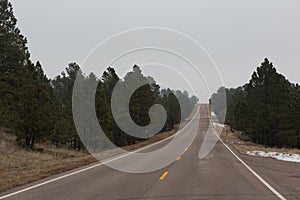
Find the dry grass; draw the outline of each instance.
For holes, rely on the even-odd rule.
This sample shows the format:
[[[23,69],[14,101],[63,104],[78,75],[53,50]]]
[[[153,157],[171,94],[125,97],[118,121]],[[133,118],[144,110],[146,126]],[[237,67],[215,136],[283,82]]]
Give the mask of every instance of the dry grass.
[[[300,149],[296,149],[276,148],[272,148],[261,145],[255,144],[248,139],[242,132],[238,131],[231,132],[230,128],[227,125],[223,130],[221,136],[222,139],[227,143],[228,143],[234,148],[241,153],[245,153],[248,151],[252,151],[256,150],[268,152],[274,152],[294,154],[300,154]]]
[[[1,158],[0,163],[0,191],[4,191],[8,189],[28,183],[59,173],[66,171],[85,165],[95,162],[95,159],[86,152],[82,152],[74,151],[66,149],[57,149],[49,145],[45,145],[46,152],[39,152],[28,150],[23,149],[17,146],[15,140],[15,136],[2,132],[0,134],[0,154]]]
[[[16,137],[14,135],[6,133],[0,130],[0,157],[1,155],[0,164],[0,192],[22,185],[64,172],[83,166],[96,162],[97,160],[87,152],[70,150],[66,148],[60,148],[58,149],[51,145],[47,144],[38,144],[37,147],[45,150],[40,152],[23,149],[18,146],[15,141]],[[146,141],[139,142],[134,145],[122,148],[127,151],[132,151],[141,147],[164,139],[176,133],[178,129],[177,125],[173,130],[159,134]],[[105,159],[119,154],[124,152],[117,149],[113,149],[101,153],[98,159]]]

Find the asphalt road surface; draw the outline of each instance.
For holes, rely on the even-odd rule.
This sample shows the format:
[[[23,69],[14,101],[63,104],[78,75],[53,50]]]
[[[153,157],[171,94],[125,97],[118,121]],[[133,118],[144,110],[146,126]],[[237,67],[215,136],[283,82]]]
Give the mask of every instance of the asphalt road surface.
[[[179,135],[179,142],[172,146],[161,151],[160,159],[164,158],[168,161],[168,154],[175,161],[170,163],[167,167],[151,172],[141,173],[137,174],[122,172],[101,164],[95,164],[42,180],[22,187],[16,188],[0,195],[0,199],[15,200],[79,200],[148,199],[162,199],[160,200],[171,199],[181,200],[188,199],[257,199],[261,200],[266,199],[300,199],[300,165],[295,163],[291,163],[264,158],[260,158],[249,156],[239,154],[233,150],[229,149],[222,141],[218,141],[210,153],[203,159],[199,159],[199,151],[207,132],[211,133],[213,131],[210,125],[209,111],[207,105],[200,105],[199,112],[194,119]],[[124,166],[125,169],[132,170],[141,170],[144,166],[148,166],[156,162],[154,157],[140,159],[138,162],[134,162],[132,157],[129,155],[109,162],[112,167]],[[137,153],[145,153],[163,149],[169,143],[172,138],[146,148]],[[178,153],[179,149],[181,151],[174,159],[174,152]],[[192,132],[198,128],[196,133]],[[188,142],[192,139],[192,143]]]

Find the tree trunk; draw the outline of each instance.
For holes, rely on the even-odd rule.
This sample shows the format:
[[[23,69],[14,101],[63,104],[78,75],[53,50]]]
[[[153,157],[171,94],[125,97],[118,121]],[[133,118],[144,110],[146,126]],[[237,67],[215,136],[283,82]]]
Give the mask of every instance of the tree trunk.
[[[34,136],[31,138],[30,147],[33,151],[33,149],[35,141],[35,137]]]

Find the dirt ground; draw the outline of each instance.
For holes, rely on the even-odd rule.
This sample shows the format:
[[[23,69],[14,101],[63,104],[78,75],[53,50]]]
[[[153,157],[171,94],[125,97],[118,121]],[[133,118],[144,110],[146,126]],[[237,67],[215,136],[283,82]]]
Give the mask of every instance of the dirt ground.
[[[228,126],[225,126],[223,129],[221,136],[222,140],[227,143],[229,144],[241,153],[245,153],[248,151],[252,151],[256,150],[268,152],[275,152],[293,154],[300,154],[300,149],[296,149],[276,148],[272,148],[261,145],[255,144],[248,139],[242,132],[238,131],[234,131],[232,132]]]

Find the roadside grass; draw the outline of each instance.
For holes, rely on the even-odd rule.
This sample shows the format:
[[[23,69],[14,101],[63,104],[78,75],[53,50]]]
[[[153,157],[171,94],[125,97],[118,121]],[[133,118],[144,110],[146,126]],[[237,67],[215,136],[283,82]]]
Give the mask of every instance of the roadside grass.
[[[66,148],[57,149],[53,146],[49,145],[45,145],[39,144],[39,146],[45,148],[45,152],[40,152],[29,150],[23,149],[16,144],[14,135],[8,134],[0,131],[0,157],[1,155],[0,164],[0,191],[2,191],[32,182],[38,180],[66,171],[95,162],[96,160],[86,152],[84,152],[69,150]]]
[[[95,158],[86,151],[77,151],[62,147],[57,149],[54,145],[46,144],[37,144],[37,148],[44,148],[43,152],[34,151],[22,148],[18,146],[15,140],[16,138],[13,134],[9,134],[0,130],[0,192],[36,181],[45,178],[90,164],[97,162]],[[147,140],[139,142],[132,146],[128,146],[121,148],[127,151],[132,151],[142,147],[164,139],[174,134],[178,131],[179,125],[176,125],[172,130],[159,134]],[[100,158],[98,154],[96,158],[103,160],[117,155],[124,152],[119,149],[112,149],[101,153]]]
[[[263,145],[259,145],[254,143],[250,141],[248,137],[240,131],[233,131],[233,133],[227,125],[223,129],[221,136],[222,140],[230,145],[239,152],[244,154],[249,151],[253,151],[255,150],[267,152],[274,152],[292,154],[300,154],[300,149],[292,149],[271,147],[267,147]]]

